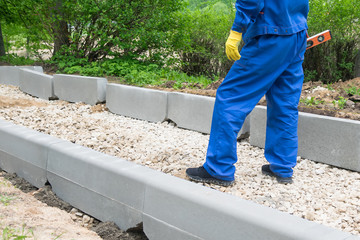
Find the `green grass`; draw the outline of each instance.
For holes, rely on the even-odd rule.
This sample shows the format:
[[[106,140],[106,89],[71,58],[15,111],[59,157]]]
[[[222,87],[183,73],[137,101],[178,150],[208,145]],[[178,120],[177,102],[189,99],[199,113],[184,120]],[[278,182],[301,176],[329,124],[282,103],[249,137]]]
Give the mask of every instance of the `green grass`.
[[[32,229],[27,229],[25,224],[23,224],[22,228],[18,229],[6,226],[2,231],[2,240],[19,240],[28,239],[30,238],[35,239],[34,234]]]
[[[316,100],[315,97],[310,97],[312,98],[300,99],[300,102],[305,104],[307,106],[312,106],[322,104],[325,102],[322,100]]]
[[[346,93],[348,93],[350,95],[360,95],[360,88],[358,88],[355,86],[345,89]]]
[[[14,198],[16,197],[5,194],[0,194],[0,201],[3,205],[8,206],[12,200],[16,199]]]
[[[337,100],[333,100],[333,102],[332,102],[335,108],[338,107],[340,109],[344,109],[345,106],[348,99],[343,97],[339,97],[339,99]]]
[[[32,228],[28,228],[27,229],[26,224],[23,224],[21,228],[17,228],[6,226],[6,227],[2,229],[2,236],[1,240],[16,240],[31,239],[35,240],[34,230]],[[49,239],[50,240],[58,240],[63,234],[64,233],[58,234],[53,233],[50,235],[54,236]],[[75,239],[70,239],[73,240]]]

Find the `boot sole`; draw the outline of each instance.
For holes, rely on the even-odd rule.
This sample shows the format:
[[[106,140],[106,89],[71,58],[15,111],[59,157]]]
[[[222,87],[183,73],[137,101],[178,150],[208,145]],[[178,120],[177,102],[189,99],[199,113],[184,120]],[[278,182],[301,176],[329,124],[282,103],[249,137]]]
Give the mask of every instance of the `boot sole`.
[[[196,182],[207,183],[214,184],[226,187],[230,186],[234,184],[234,181],[224,181],[216,179],[205,179],[195,176],[191,176],[187,174],[187,177],[191,180]]]
[[[277,179],[278,183],[285,184],[292,184],[293,182],[294,181],[290,178],[283,178],[279,177],[272,172],[270,172],[262,170],[262,172],[263,174],[268,176],[275,177]]]

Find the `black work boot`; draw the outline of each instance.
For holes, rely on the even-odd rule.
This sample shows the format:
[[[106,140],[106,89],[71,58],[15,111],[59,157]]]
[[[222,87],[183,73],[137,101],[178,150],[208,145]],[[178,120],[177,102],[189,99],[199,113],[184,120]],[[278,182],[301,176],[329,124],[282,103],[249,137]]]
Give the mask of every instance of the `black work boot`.
[[[233,184],[235,182],[233,181],[227,181],[218,179],[213,177],[207,172],[203,166],[196,168],[188,168],[186,171],[186,173],[190,180],[192,180],[198,182],[206,183],[210,183],[218,185],[227,187]]]
[[[289,184],[293,183],[292,177],[280,177],[276,175],[271,171],[270,166],[268,163],[267,165],[263,165],[262,168],[262,172],[264,175],[273,176],[271,177],[276,177],[277,181],[282,184]]]

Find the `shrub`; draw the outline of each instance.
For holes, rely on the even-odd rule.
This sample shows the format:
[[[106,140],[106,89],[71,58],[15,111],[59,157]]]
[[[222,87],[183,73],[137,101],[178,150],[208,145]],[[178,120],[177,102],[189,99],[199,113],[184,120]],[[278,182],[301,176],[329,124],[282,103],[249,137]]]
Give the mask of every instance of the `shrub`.
[[[308,20],[309,30],[308,32],[310,36],[328,29],[332,31],[332,40],[308,50],[305,55],[305,60],[304,64],[305,76],[305,81],[319,80],[325,83],[330,83],[338,81],[340,79],[346,80],[354,77],[354,68],[355,58],[360,45],[359,39],[360,29],[360,0],[331,0],[327,1],[321,0],[310,0],[310,10]]]
[[[226,4],[222,2],[210,3],[208,1],[206,6],[202,8],[188,9],[180,12],[176,15],[178,25],[171,39],[172,45],[179,61],[177,63],[181,70],[191,75],[196,75],[203,74],[212,77],[215,75],[223,76],[227,73],[233,62],[229,61],[225,54],[225,44],[235,16],[234,9],[231,4]]]
[[[88,62],[86,58],[79,59],[71,57],[62,56],[51,63],[57,64],[59,68],[58,73],[74,74],[78,74],[86,76],[112,76],[119,77],[121,83],[122,83],[140,86],[153,85],[160,86],[172,80],[174,88],[195,87],[205,87],[211,83],[211,79],[201,76],[194,77],[177,71],[162,67],[159,65],[148,62],[141,62],[137,60],[129,59],[124,58],[124,59],[117,58],[113,59],[107,59],[95,62]]]
[[[24,65],[34,65],[35,63],[35,61],[31,59],[23,57],[20,57],[16,55],[11,54],[7,54],[7,55],[0,57],[0,62],[5,62],[11,65],[19,66]]]
[[[16,23],[27,30],[22,38],[29,40],[32,45],[43,43],[53,47],[55,54],[73,56],[77,58],[86,58],[90,61],[95,61],[110,56],[120,56],[145,57],[149,59],[161,59],[152,51],[166,48],[168,33],[174,27],[173,13],[184,7],[183,1],[179,0],[105,0],[51,0],[43,1],[21,0],[3,0],[9,8],[12,16],[16,16]]]

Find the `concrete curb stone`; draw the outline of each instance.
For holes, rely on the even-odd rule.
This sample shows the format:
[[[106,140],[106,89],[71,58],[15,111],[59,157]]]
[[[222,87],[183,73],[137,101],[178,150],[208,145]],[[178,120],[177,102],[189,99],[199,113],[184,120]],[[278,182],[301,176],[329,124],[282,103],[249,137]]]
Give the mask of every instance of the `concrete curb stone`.
[[[153,122],[161,122],[167,119],[167,98],[168,94],[165,92],[156,90],[117,84],[110,83],[112,84],[107,84],[106,99],[106,105],[109,110],[114,113],[120,115],[148,121]]]
[[[166,222],[161,221],[150,216],[146,214],[143,214],[143,221],[144,231],[146,235],[149,239],[163,239],[182,240],[186,239],[187,240],[200,240],[202,239],[191,234],[166,223]]]
[[[47,100],[56,99],[54,92],[53,80],[53,76],[47,75],[33,70],[25,69],[21,68],[23,69],[20,69],[20,77],[19,86],[22,91],[36,97]]]
[[[43,68],[40,66],[0,66],[0,84],[4,84],[16,86],[19,86],[20,82],[20,69],[27,69],[42,73],[43,73]]]
[[[207,134],[210,134],[212,118],[213,111],[215,102],[215,98],[190,94],[180,93],[168,93],[168,118],[176,123],[178,127],[192,130],[200,132]],[[250,124],[249,115],[245,121],[242,128],[239,133],[238,137],[245,137],[249,135],[250,128],[249,124]]]
[[[83,102],[90,105],[95,105],[95,104],[104,102],[106,99],[106,88],[107,80],[106,78],[90,77],[72,75],[60,74],[55,74],[53,79],[54,83],[54,94],[61,100],[72,102]]]
[[[168,118],[176,123],[178,127],[192,130],[208,134],[210,133],[212,117],[213,107],[214,109],[215,98],[182,93],[178,93],[169,93],[168,100]]]
[[[47,170],[48,148],[51,144],[57,143],[61,140],[35,131],[0,120],[0,167],[6,171],[11,173],[15,173],[29,182],[33,185],[39,188],[44,186],[47,181],[46,174]]]
[[[89,190],[86,186],[79,185],[68,179],[63,178],[48,171],[48,179],[56,195],[76,208],[95,218],[105,222],[106,221],[114,222],[120,229],[125,230],[136,226],[142,222],[142,213],[122,203],[93,191]],[[112,190],[116,192],[116,189]]]
[[[64,141],[60,143],[51,145],[48,158],[48,178],[50,183],[53,187],[54,192],[66,201],[93,216],[103,221],[113,221],[123,230],[137,226],[142,220],[143,197],[145,190],[145,184],[132,176],[128,171],[139,168],[140,166],[128,161],[114,157],[109,156],[81,146]],[[79,190],[83,193],[78,194]]]

